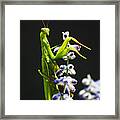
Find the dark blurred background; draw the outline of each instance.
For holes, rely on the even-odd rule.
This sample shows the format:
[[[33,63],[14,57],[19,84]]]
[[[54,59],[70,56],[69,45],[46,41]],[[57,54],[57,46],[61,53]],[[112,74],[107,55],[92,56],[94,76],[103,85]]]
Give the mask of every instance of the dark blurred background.
[[[45,25],[47,25],[47,23],[50,30],[50,34],[48,38],[49,41],[51,46],[52,47],[56,45],[60,44],[63,42],[62,37],[62,32],[69,31],[71,36],[77,39],[78,41],[92,49],[92,51],[87,50],[86,48],[82,47],[80,53],[88,58],[85,60],[79,56],[77,55],[76,54],[77,58],[69,62],[73,64],[74,64],[77,75],[71,77],[78,79],[78,84],[74,87],[76,87],[76,91],[74,97],[74,99],[78,99],[78,94],[79,92],[83,87],[80,81],[88,75],[86,74],[90,74],[94,80],[96,80],[100,79],[100,21],[98,20],[50,20],[48,21],[44,21]],[[39,34],[41,30],[42,26],[43,28],[44,26],[41,20],[21,20],[20,23],[20,100],[44,100],[43,83],[42,77],[37,72],[38,68],[41,68],[41,47]],[[58,64],[65,64],[64,60],[59,60]]]

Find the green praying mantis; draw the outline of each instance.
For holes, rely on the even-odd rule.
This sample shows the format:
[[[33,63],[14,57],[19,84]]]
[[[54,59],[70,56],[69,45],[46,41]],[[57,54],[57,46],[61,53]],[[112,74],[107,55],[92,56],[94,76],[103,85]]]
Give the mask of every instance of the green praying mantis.
[[[54,79],[57,79],[57,77],[55,73],[59,68],[59,67],[56,62],[56,60],[63,58],[69,51],[73,51],[77,53],[78,55],[84,59],[86,59],[86,57],[85,57],[79,53],[76,49],[70,46],[68,46],[68,43],[71,41],[73,41],[81,46],[85,47],[86,49],[91,50],[90,48],[82,44],[75,39],[76,38],[71,37],[67,37],[63,42],[56,54],[55,56],[53,52],[52,53],[52,49],[47,38],[49,36],[50,30],[49,28],[44,26],[44,28],[41,28],[40,37],[41,47],[42,55],[41,59],[42,67],[42,73],[39,68],[38,71],[41,76],[43,76],[44,84],[44,90],[45,98],[46,100],[50,100],[52,99],[52,95],[56,92],[58,92],[58,91],[55,84],[53,82]]]

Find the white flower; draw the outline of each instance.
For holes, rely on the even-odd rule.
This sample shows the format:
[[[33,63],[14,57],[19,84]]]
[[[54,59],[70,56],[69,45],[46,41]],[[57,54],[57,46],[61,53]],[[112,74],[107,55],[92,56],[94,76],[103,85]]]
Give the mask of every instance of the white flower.
[[[76,91],[76,90],[74,86],[75,85],[77,84],[77,80],[69,76],[66,77],[65,75],[64,77],[60,77],[59,79],[54,80],[54,83],[58,85],[64,86],[64,90],[63,93],[65,93],[69,94],[71,92],[69,91],[74,92]]]
[[[61,96],[61,94],[59,93],[55,94],[52,96],[53,101],[54,100],[60,100]]]
[[[77,80],[69,76],[68,76],[64,78],[63,81],[68,87],[71,92],[75,92],[76,90],[74,86],[75,85],[77,84]],[[67,87],[66,86],[66,88],[67,88]]]
[[[81,46],[75,44],[73,45],[69,45],[74,48],[78,51],[80,51]]]
[[[68,67],[65,65],[60,65],[60,69],[64,70],[65,69]]]
[[[83,91],[82,89],[79,93],[79,96],[83,95],[83,94],[87,91],[83,89]]]
[[[68,64],[67,69],[68,69],[68,73],[71,75],[75,75],[76,73],[74,69],[74,66],[72,64]]]
[[[53,51],[55,54],[59,49],[60,47],[56,47]]]
[[[100,83],[98,79],[98,81],[94,81],[91,77],[90,74],[88,74],[86,79],[85,77],[82,81],[83,84],[89,86],[86,88],[88,92],[89,91],[92,93],[96,93],[100,91]]]
[[[67,32],[62,32],[63,36],[63,40],[65,40],[68,36],[69,38],[69,31],[65,31]]]
[[[76,58],[76,57],[74,53],[75,52],[68,52],[70,53],[66,53],[68,54],[62,58],[65,60],[69,60],[67,59],[72,60]]]
[[[92,80],[90,74],[88,74],[86,79],[85,77],[82,81],[83,84],[88,86],[89,85],[91,84]]]
[[[86,87],[84,89],[79,92],[79,94],[80,98],[85,99],[100,99],[100,80],[95,81],[91,78],[90,74],[88,74],[86,79],[85,77],[82,81],[82,82]]]
[[[59,93],[55,94],[52,96],[52,100],[74,100],[67,94],[66,94]]]
[[[90,100],[94,98],[94,97],[91,93],[87,92],[84,94],[83,93],[83,98]]]
[[[74,75],[76,74],[76,70],[75,72],[74,67],[72,64],[68,64],[67,66],[65,65],[61,65],[59,70],[57,70],[56,75],[59,76],[63,76],[63,74],[67,74]]]
[[[73,100],[72,97],[71,98],[68,94],[64,94],[63,97],[64,100]]]

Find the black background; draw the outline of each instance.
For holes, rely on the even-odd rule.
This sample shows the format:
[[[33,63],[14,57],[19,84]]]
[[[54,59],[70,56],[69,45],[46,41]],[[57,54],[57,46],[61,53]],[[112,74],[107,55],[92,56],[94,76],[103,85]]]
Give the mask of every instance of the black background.
[[[82,47],[80,53],[88,58],[85,60],[77,55],[76,54],[77,58],[69,62],[74,64],[75,68],[77,74],[75,76],[71,76],[78,80],[78,84],[75,86],[76,88],[74,99],[78,99],[78,93],[83,87],[81,84],[81,80],[89,74],[91,74],[92,78],[96,80],[100,79],[100,21],[98,20],[70,20],[54,20],[50,21],[44,21],[45,25],[46,23],[50,29],[50,34],[48,38],[49,41],[52,48],[55,45],[61,44],[63,42],[62,37],[62,32],[69,31],[71,36],[77,39],[78,41],[92,49],[92,51],[87,50],[86,48]],[[20,100],[44,100],[43,83],[42,78],[37,71],[39,67],[41,70],[41,56],[40,39],[39,34],[42,27],[44,27],[42,21],[40,20],[21,20],[20,23]],[[58,61],[60,62],[57,61],[59,65],[65,63],[63,60]]]

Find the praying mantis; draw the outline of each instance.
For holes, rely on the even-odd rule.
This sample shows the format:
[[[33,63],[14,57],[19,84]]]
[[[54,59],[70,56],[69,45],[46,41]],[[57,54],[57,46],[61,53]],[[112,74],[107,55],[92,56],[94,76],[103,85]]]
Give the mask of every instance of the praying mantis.
[[[73,51],[77,53],[78,55],[84,59],[88,59],[87,58],[80,54],[74,47],[70,46],[68,46],[68,43],[71,41],[73,41],[79,45],[89,50],[91,50],[90,48],[77,41],[75,38],[71,37],[67,37],[63,42],[56,54],[55,56],[54,53],[52,51],[51,47],[47,38],[49,36],[50,30],[49,28],[44,26],[45,27],[41,28],[40,37],[41,47],[42,55],[41,59],[42,67],[42,73],[40,69],[38,69],[39,74],[42,76],[43,76],[44,84],[44,89],[45,99],[47,100],[51,100],[52,96],[57,90],[57,89],[54,83],[53,82],[54,79],[57,79],[57,77],[55,73],[59,68],[59,67],[56,62],[56,60],[63,58],[69,51]]]

